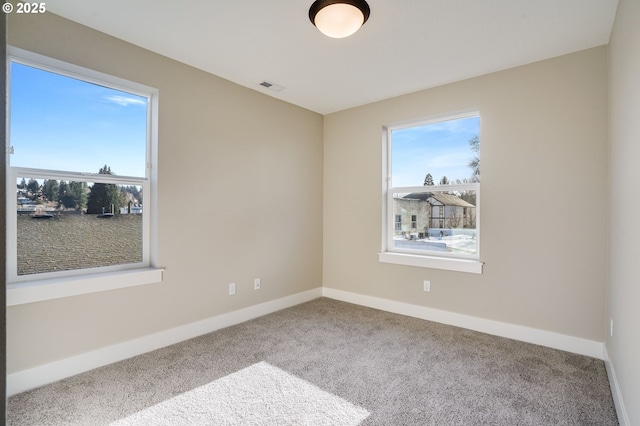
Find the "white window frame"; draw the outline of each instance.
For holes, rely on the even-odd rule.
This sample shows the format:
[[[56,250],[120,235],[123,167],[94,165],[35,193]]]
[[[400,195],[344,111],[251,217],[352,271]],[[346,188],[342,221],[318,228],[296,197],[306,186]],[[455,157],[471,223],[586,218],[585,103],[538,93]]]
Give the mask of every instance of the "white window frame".
[[[162,282],[163,269],[157,267],[157,157],[158,135],[158,101],[159,93],[157,89],[13,47],[7,46],[7,61],[8,91],[10,91],[11,63],[16,63],[141,96],[148,99],[147,118],[146,170],[144,177],[132,177],[16,167],[10,166],[10,153],[6,156],[6,233],[7,302],[8,306],[72,296],[127,287]],[[143,248],[142,261],[138,263],[17,276],[17,213],[15,205],[15,186],[18,177],[49,179],[83,182],[104,183],[142,186],[145,198],[143,212]],[[8,93],[7,136],[7,151],[11,153],[10,128],[10,93]]]
[[[379,257],[379,262],[463,272],[481,274],[483,269],[483,264],[480,260],[480,183],[476,183],[428,186],[428,191],[425,186],[393,187],[391,178],[392,150],[392,131],[401,129],[426,125],[446,121],[468,118],[481,115],[478,111],[474,110],[428,118],[426,119],[383,126],[382,141],[382,245]],[[404,249],[394,247],[393,240],[395,226],[393,206],[393,193],[404,193],[450,191],[469,191],[474,190],[476,194],[476,223],[477,249],[474,255],[432,252]]]

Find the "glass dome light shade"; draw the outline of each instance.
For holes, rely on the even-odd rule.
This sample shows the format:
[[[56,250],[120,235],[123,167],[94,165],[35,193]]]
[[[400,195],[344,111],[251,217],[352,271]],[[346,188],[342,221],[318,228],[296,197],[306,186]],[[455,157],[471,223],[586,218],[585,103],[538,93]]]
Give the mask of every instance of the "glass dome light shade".
[[[312,5],[309,14],[312,23],[324,34],[332,38],[342,38],[347,37],[353,34],[365,23],[369,16],[369,9],[368,4],[364,1],[325,1],[319,0]]]

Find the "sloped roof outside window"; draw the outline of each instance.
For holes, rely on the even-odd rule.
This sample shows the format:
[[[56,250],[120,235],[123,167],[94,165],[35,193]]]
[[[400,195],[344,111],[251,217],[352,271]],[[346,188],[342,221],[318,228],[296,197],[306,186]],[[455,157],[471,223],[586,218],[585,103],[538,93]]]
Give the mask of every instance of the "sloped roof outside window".
[[[409,199],[416,199],[425,201],[429,201],[429,199],[433,199],[438,203],[445,206],[474,207],[476,206],[454,195],[450,194],[446,194],[424,193],[412,193],[405,196],[402,198]]]

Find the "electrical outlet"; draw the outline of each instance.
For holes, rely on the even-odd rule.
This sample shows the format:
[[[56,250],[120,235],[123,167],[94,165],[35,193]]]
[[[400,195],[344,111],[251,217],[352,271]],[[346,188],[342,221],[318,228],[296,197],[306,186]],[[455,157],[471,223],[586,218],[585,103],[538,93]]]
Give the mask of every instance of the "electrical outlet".
[[[234,283],[230,283],[229,286],[229,295],[235,295],[236,293],[236,284]]]
[[[256,278],[255,280],[254,278],[254,289],[256,290],[260,290],[261,286],[261,282],[260,278]]]
[[[426,292],[430,292],[430,281],[428,280],[424,280],[423,283],[423,290]]]

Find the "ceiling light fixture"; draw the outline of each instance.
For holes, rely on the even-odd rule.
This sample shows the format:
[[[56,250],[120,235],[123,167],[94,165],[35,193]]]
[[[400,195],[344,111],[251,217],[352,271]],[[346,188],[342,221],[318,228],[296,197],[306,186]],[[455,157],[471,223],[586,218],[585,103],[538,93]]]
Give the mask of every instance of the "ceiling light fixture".
[[[355,33],[368,19],[370,14],[370,10],[369,6],[365,0],[316,0],[311,6],[309,10],[309,17],[311,21],[321,32],[329,37],[336,38],[342,38],[347,37]]]

